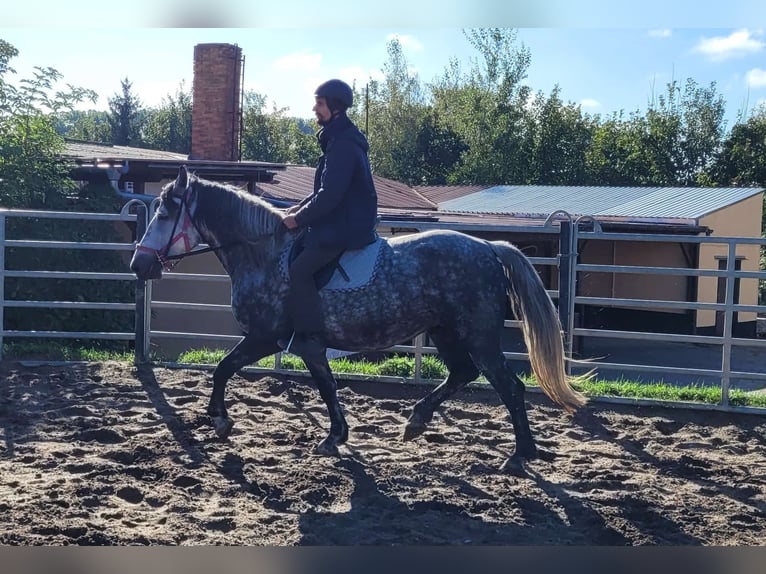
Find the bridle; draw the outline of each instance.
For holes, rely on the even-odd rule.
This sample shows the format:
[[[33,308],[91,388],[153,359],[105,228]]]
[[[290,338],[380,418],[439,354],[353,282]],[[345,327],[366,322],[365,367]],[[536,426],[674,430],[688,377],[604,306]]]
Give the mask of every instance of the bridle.
[[[277,232],[263,234],[251,240],[238,240],[219,245],[191,250],[191,243],[188,232],[192,226],[200,238],[204,237],[200,229],[191,214],[187,201],[192,185],[188,185],[180,198],[180,204],[176,214],[172,230],[167,243],[163,249],[157,250],[141,245],[136,246],[137,251],[154,253],[165,271],[170,271],[185,257],[212,252],[228,248],[244,243],[256,243],[264,239],[272,237]],[[171,247],[179,241],[184,241],[185,252],[174,255],[168,255]],[[176,234],[182,214],[183,220],[180,230]],[[173,197],[171,192],[170,197]]]

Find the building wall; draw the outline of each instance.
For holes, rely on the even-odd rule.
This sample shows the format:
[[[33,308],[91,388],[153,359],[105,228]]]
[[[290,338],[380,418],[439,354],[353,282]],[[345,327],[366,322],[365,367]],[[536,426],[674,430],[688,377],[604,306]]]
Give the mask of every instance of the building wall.
[[[239,161],[240,97],[242,58],[241,48],[231,44],[197,44],[194,49],[194,67],[192,121],[192,137],[190,159]]]
[[[602,297],[678,301],[687,301],[688,279],[684,277],[618,273],[586,273],[580,272],[578,278],[578,295],[590,297]],[[676,243],[651,242],[611,241],[588,240],[581,246],[580,263],[590,264],[647,266],[688,268],[689,264],[680,244]],[[672,310],[668,312],[683,313]]]
[[[702,218],[699,223],[712,229],[714,237],[760,237],[763,205],[763,193],[745,200]],[[711,244],[700,246],[700,269],[718,269],[719,263],[716,257],[726,258],[728,251],[727,246]],[[736,253],[736,257],[743,256],[741,267],[743,271],[758,271],[760,267],[760,245],[738,245]],[[740,291],[739,304],[754,305],[758,304],[758,279],[744,279],[740,280]],[[699,281],[698,294],[699,301],[716,302],[718,290],[718,279],[713,277],[701,277]],[[699,310],[697,316],[697,326],[701,328],[714,327],[716,320],[716,312],[711,310]],[[755,313],[738,313],[738,323],[756,321]]]

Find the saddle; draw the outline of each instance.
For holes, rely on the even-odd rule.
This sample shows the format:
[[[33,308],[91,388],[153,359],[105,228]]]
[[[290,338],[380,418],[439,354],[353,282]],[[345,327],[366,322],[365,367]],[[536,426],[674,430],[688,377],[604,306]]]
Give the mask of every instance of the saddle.
[[[317,271],[314,275],[315,284],[318,291],[330,281],[337,270],[346,282],[350,282],[350,278],[339,261],[346,252],[345,250],[335,258]],[[287,261],[288,269],[294,260],[305,248],[305,234],[301,233],[292,246],[288,254]]]
[[[333,260],[320,269],[314,276],[316,286],[318,290],[322,289],[336,291],[353,291],[366,287],[375,277],[383,254],[390,249],[386,240],[378,236],[375,241],[358,249],[348,249],[342,252]],[[292,246],[282,254],[280,266],[287,280],[289,267],[292,262],[305,248],[303,235],[299,235]]]

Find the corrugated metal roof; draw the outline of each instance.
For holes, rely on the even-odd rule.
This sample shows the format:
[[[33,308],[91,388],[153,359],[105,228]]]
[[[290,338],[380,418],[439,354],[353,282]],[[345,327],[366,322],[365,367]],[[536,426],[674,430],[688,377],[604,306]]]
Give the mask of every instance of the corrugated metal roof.
[[[563,210],[575,216],[585,215],[658,220],[672,219],[695,220],[762,192],[763,188],[745,187],[710,188],[706,187],[652,187],[562,186],[496,186],[458,198],[439,203],[439,210],[468,213],[489,213],[546,215],[558,210]]]
[[[449,200],[458,198],[493,186],[489,185],[480,185],[472,184],[470,185],[446,185],[424,186],[415,186],[414,189],[428,199],[438,204]]]

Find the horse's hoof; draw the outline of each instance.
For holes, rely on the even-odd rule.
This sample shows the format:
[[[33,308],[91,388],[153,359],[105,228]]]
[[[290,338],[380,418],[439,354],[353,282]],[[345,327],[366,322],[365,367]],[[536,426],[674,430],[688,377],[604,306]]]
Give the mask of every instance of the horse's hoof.
[[[339,457],[340,455],[337,445],[328,441],[328,438],[322,441],[315,447],[314,451],[317,455]]]
[[[213,418],[213,425],[216,435],[220,438],[224,439],[228,437],[234,425],[233,421],[227,417],[223,417],[217,416]]]
[[[524,462],[522,458],[516,455],[514,455],[508,459],[501,465],[500,470],[501,472],[522,478],[528,478],[529,475],[524,467]]]
[[[402,441],[409,441],[414,439],[424,433],[426,429],[426,425],[410,422],[405,425],[403,430],[402,437]]]

